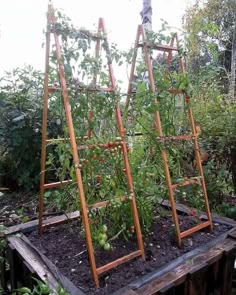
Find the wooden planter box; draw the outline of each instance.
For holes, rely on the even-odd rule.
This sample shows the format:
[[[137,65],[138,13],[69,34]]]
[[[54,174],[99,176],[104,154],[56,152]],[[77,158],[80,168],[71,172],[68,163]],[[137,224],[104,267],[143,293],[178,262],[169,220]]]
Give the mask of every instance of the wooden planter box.
[[[213,216],[214,222],[231,225],[232,229],[220,235],[209,242],[181,256],[151,273],[142,277],[112,294],[119,295],[119,294],[130,295],[175,294],[221,294],[228,295],[232,294],[232,288],[234,272],[234,266],[236,255],[236,222],[230,219]],[[1,283],[6,292],[12,292],[19,285],[31,287],[35,281],[31,277],[38,278],[45,282],[55,291],[60,284],[71,295],[83,295],[84,293],[80,290],[58,270],[58,268],[50,261],[36,248],[31,243],[24,234],[36,229],[38,222],[37,220],[8,228],[5,232],[5,236],[7,240],[7,248],[5,252],[6,260],[9,265],[7,270],[6,263],[2,263],[1,268]],[[63,215],[51,218],[45,221],[46,224],[54,224],[55,221],[63,223],[68,218]],[[75,212],[70,215],[71,219],[79,217],[79,212]],[[185,210],[181,205],[178,209],[183,212]]]

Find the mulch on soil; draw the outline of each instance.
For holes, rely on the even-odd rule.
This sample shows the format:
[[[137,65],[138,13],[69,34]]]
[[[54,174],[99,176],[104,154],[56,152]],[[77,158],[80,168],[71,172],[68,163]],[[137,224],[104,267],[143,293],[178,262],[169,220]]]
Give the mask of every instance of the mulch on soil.
[[[81,235],[81,225],[77,222],[56,226],[46,230],[40,238],[36,232],[33,232],[27,236],[33,244],[59,268],[61,272],[86,294],[91,294],[108,295],[125,286],[139,277],[158,269],[161,266],[201,245],[206,243],[222,233],[230,229],[230,227],[222,224],[214,224],[214,229],[211,233],[207,228],[184,239],[183,240],[182,248],[178,248],[175,241],[174,229],[171,215],[167,214],[166,216],[155,218],[152,226],[150,235],[144,238],[146,261],[143,261],[139,258],[126,263],[100,276],[100,288],[96,289],[91,278],[85,242],[84,238]],[[113,251],[106,251],[99,249],[95,249],[97,266],[98,267],[129,253],[137,249],[137,245],[136,240],[126,241],[120,239],[112,242]],[[185,230],[196,224],[196,218],[191,216],[179,216],[181,226],[181,230]]]

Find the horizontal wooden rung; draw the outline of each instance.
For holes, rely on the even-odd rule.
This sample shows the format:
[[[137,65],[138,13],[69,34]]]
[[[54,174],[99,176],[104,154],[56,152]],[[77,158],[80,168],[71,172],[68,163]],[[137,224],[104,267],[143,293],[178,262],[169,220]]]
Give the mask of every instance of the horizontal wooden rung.
[[[184,94],[184,91],[179,89],[167,89],[166,91],[170,93],[171,94]],[[136,90],[132,90],[132,91],[128,93],[128,96],[132,95],[137,93],[137,92]],[[161,91],[157,89],[157,93],[161,93],[163,91]]]
[[[111,148],[113,147],[120,146],[124,143],[120,140],[122,139],[120,139],[116,141],[112,141],[104,143],[96,143],[88,145],[83,145],[77,146],[77,149],[80,150],[88,149],[92,149],[96,147],[105,148],[111,147]]]
[[[132,133],[126,133],[126,136],[131,136],[129,137],[138,136],[142,136],[147,134],[148,133],[139,132],[136,132]]]
[[[158,137],[157,136],[157,140],[162,141],[160,142],[169,141],[175,141],[190,140],[194,138],[195,137],[191,134],[187,134],[185,135],[172,136],[164,137],[166,136]]]
[[[167,91],[172,94],[182,94],[185,92],[183,90],[177,89],[168,89]]]
[[[105,35],[101,33],[99,34],[100,33],[96,33],[86,30],[81,29],[79,30],[75,33],[75,37],[78,38],[83,39],[87,39],[91,38],[96,40],[98,39],[102,40],[106,39],[106,36]]]
[[[58,138],[54,139],[48,139],[47,138],[46,143],[55,143],[65,141],[70,141],[70,138]],[[76,137],[76,140],[87,140],[88,138],[88,136],[83,136],[85,137]]]
[[[68,213],[58,216],[53,217],[49,219],[43,220],[43,223],[42,228],[46,228],[61,224],[63,224],[69,222],[71,220],[75,220],[81,217],[81,215],[80,211],[74,211],[76,212]]]
[[[120,258],[105,265],[100,267],[96,270],[98,275],[109,270],[134,258],[142,255],[141,250],[138,250]]]
[[[68,184],[72,183],[72,180],[64,180],[66,181],[56,182],[52,183],[44,184],[44,189],[48,189],[53,188],[64,186]]]
[[[87,206],[89,210],[91,209],[104,207],[105,206],[109,205],[111,202],[110,200],[106,200],[106,201],[99,202],[92,205],[89,205]],[[115,202],[119,202],[119,201],[121,202],[127,200],[127,197],[125,196],[121,196],[123,197],[118,197],[114,199]]]
[[[194,227],[180,233],[180,237],[183,238],[196,232],[201,230],[202,229],[207,227],[211,225],[211,222],[209,221],[205,221],[207,222],[204,222]]]
[[[173,184],[171,187],[173,190],[179,187],[186,186],[193,184],[199,183],[199,181],[203,178],[201,177],[192,177],[194,178],[187,179],[182,182],[178,184]]]
[[[149,48],[161,51],[167,52],[174,51],[178,51],[178,48],[173,46],[165,45],[152,44],[147,42],[142,42],[144,43],[140,43],[139,42],[138,47],[142,47],[146,45]]]
[[[106,88],[104,87],[95,87],[83,86],[80,86],[76,87],[76,90],[80,91],[97,92],[115,92],[115,89],[111,87]],[[59,91],[63,90],[59,87],[57,86],[48,86],[48,92],[51,93],[58,91]]]

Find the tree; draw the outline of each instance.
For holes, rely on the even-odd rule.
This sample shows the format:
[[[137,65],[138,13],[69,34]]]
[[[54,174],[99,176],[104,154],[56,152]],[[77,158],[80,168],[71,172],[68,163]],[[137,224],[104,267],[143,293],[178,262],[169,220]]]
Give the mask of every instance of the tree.
[[[230,97],[232,100],[236,100],[236,90],[235,92],[236,84],[236,20],[234,20],[234,28],[233,35],[232,46],[231,63],[231,69],[230,86]]]
[[[231,80],[231,90],[233,85],[232,83],[234,75],[230,75],[235,67],[235,58],[233,58],[235,50],[235,20],[236,4],[234,0],[208,0],[203,4],[198,0],[196,0],[195,4],[187,10],[184,19],[184,27],[187,33],[186,40],[186,44],[189,51],[188,54],[188,62],[190,66],[189,70],[197,74],[202,66],[209,64],[213,65],[222,70],[221,72],[222,84],[227,87],[225,89],[228,93],[230,82]]]

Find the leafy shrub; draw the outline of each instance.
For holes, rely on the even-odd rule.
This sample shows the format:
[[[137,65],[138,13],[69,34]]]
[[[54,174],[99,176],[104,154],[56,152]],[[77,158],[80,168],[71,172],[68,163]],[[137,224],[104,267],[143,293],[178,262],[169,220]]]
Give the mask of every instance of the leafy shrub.
[[[0,161],[0,172],[7,185],[14,184],[31,188],[39,181],[39,165],[41,137],[42,95],[42,76],[40,72],[35,71],[31,66],[19,70],[19,68],[7,73],[1,80],[0,89],[0,115],[1,119],[0,124],[0,150],[2,155]]]

